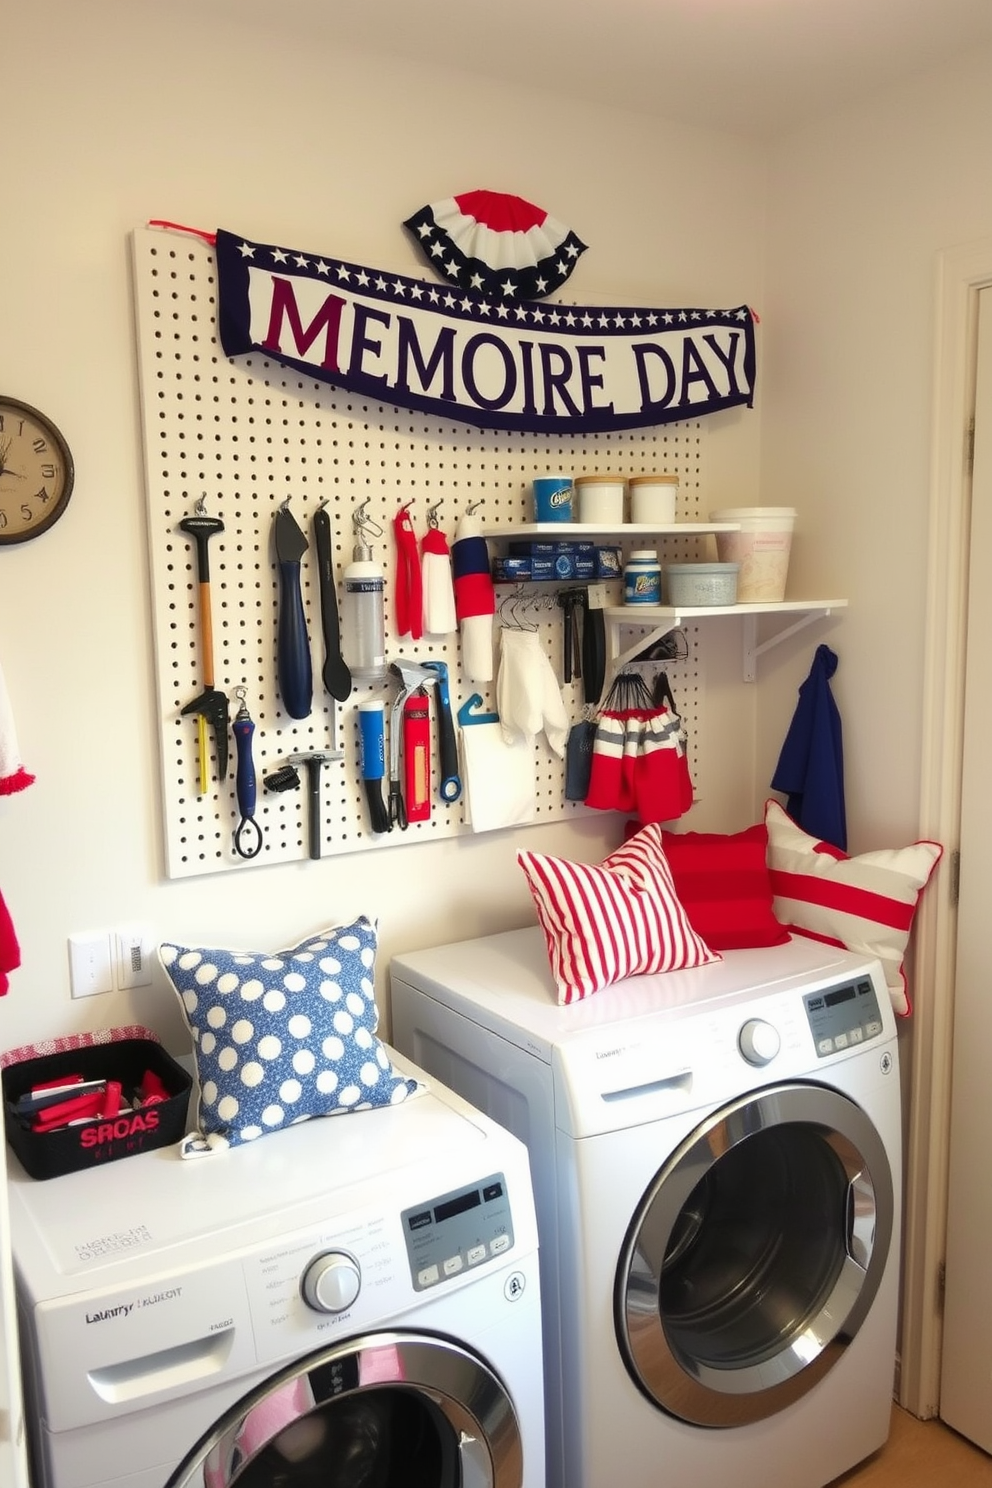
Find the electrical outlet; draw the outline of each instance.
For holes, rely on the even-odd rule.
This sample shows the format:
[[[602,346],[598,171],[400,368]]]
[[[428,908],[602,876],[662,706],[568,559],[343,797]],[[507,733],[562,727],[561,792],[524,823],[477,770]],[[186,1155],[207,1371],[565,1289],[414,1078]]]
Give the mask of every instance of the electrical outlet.
[[[110,936],[107,931],[74,934],[69,937],[71,995],[76,998],[113,991],[113,981]]]
[[[151,963],[153,951],[151,933],[147,926],[129,925],[118,928],[115,936],[117,967],[117,986],[124,989],[152,984],[152,967]]]

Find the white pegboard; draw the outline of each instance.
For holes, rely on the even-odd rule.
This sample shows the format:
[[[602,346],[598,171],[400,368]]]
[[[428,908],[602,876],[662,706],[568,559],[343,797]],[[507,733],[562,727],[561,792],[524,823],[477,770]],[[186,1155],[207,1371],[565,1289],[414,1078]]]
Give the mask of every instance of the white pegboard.
[[[483,503],[478,515],[487,531],[512,528],[530,520],[530,481],[545,471],[637,473],[663,471],[679,475],[679,520],[699,521],[704,426],[698,421],[602,434],[557,437],[490,431],[357,398],[256,355],[227,359],[216,336],[217,299],[213,249],[203,240],[183,234],[138,228],[132,243],[161,742],[162,792],[168,877],[175,878],[308,859],[306,779],[299,791],[268,792],[261,782],[296,752],[339,749],[343,757],[321,767],[322,856],[393,847],[467,832],[462,800],[445,805],[434,793],[431,820],[378,836],[370,831],[360,771],[356,705],[371,694],[385,696],[387,717],[394,692],[357,685],[345,703],[335,705],[320,685],[323,650],[310,521],[325,502],[334,540],[339,606],[341,571],[352,557],[352,514],[361,502],[385,535],[373,547],[386,575],[387,656],[447,663],[453,712],[476,690],[491,708],[493,691],[461,678],[457,637],[398,638],[392,629],[393,517],[407,501],[418,539],[426,532],[428,508],[439,502],[438,519],[450,541],[468,503]],[[262,850],[250,861],[236,855],[235,742],[231,734],[228,778],[219,782],[212,758],[207,794],[200,796],[196,721],[180,711],[204,689],[195,549],[178,525],[201,501],[224,529],[208,543],[215,682],[229,698],[233,722],[240,687],[255,726],[253,749]],[[279,576],[272,539],[274,516],[285,498],[312,545],[301,566],[314,676],[314,708],[304,721],[284,712],[275,682]],[[667,668],[690,739],[690,766],[699,792],[694,741],[700,730],[703,699],[694,626],[689,628],[689,658]],[[535,746],[538,823],[562,819],[588,809],[564,799],[563,767],[540,736]],[[527,618],[538,623],[544,647],[561,675],[562,612],[533,605]],[[581,682],[562,689],[571,719],[582,715]],[[695,548],[679,538],[668,560],[694,555]]]

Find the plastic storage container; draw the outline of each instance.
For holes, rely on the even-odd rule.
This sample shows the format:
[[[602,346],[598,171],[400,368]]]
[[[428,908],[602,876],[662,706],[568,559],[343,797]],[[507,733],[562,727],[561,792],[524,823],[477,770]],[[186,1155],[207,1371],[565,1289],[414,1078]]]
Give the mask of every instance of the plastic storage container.
[[[534,512],[534,519],[537,524],[571,522],[573,518],[573,485],[571,476],[561,474],[538,477],[532,481]]]
[[[579,523],[609,529],[620,527],[624,520],[624,498],[626,482],[625,477],[610,475],[583,475],[575,478],[574,484],[577,513],[573,513]]]
[[[717,555],[721,562],[736,562],[740,564],[737,592],[737,603],[770,603],[782,601],[785,597],[789,561],[796,511],[792,508],[768,507],[719,509],[710,513],[711,521],[740,523],[740,531],[716,534]]]
[[[630,523],[658,527],[672,525],[676,519],[676,502],[680,478],[674,474],[631,476],[628,482],[630,497]]]
[[[661,601],[661,568],[656,552],[649,550],[639,550],[631,553],[624,567],[624,603],[628,605],[659,605]]]
[[[2,1072],[2,1089],[7,1140],[31,1178],[45,1180],[179,1142],[185,1133],[192,1078],[153,1038],[129,1037],[25,1059],[6,1066]],[[88,1080],[102,1079],[119,1081],[126,1101],[140,1084],[147,1070],[158,1078],[168,1095],[159,1101],[121,1111],[115,1119],[96,1118],[43,1133],[32,1131],[32,1117],[17,1115],[16,1104],[34,1085],[77,1074]]]
[[[675,607],[699,607],[733,605],[737,600],[739,566],[736,562],[720,563],[692,563],[668,565],[665,571],[668,605]]]

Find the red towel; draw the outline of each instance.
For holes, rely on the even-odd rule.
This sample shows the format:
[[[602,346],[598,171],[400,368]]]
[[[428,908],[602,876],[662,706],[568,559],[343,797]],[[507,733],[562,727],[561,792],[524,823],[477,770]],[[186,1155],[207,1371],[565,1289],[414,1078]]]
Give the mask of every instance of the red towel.
[[[422,578],[419,549],[407,506],[403,506],[394,517],[394,533],[396,550],[395,625],[400,636],[408,634],[415,640],[421,639],[423,632],[423,597]]]
[[[12,922],[1,894],[0,896],[0,996],[6,995],[9,986],[7,973],[20,967],[20,950]]]

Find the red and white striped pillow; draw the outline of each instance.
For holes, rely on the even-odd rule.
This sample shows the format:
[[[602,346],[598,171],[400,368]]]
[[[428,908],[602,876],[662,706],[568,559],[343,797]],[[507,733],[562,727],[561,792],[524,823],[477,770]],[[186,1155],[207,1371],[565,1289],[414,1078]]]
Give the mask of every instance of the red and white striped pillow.
[[[903,963],[918,900],[943,852],[939,843],[923,840],[901,849],[875,851],[851,857],[802,831],[775,800],[767,801],[764,816],[768,832],[768,859],[775,917],[799,933],[880,959],[895,1013],[907,1017],[912,1010]]]
[[[661,825],[650,823],[598,865],[586,865],[523,850],[517,851],[517,860],[525,874],[547,946],[559,1004],[575,1002],[627,976],[697,967],[720,959],[693,930],[675,892],[669,865],[663,852]]]

